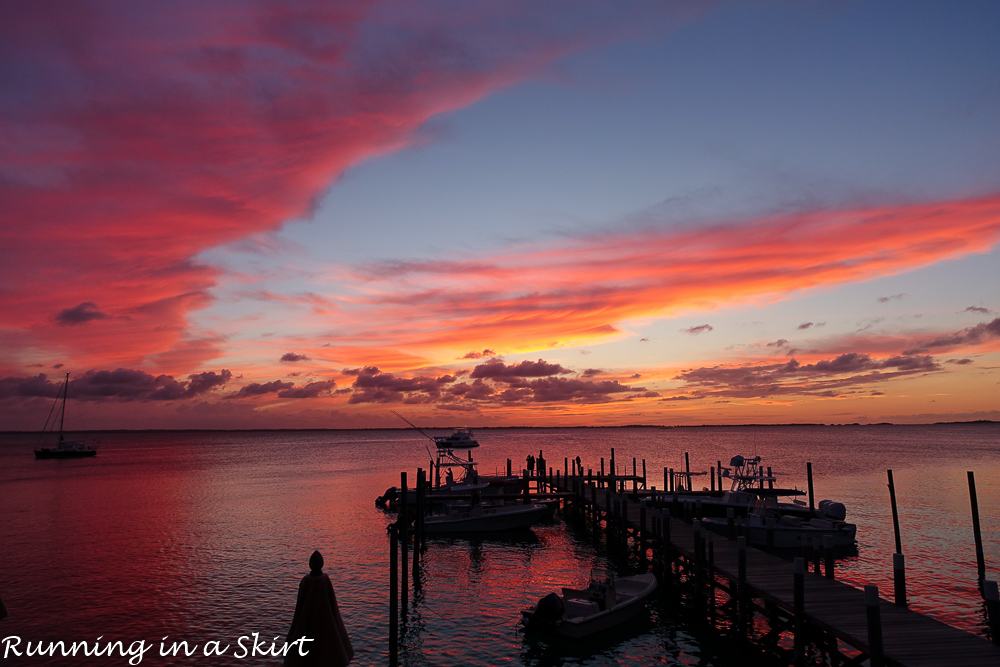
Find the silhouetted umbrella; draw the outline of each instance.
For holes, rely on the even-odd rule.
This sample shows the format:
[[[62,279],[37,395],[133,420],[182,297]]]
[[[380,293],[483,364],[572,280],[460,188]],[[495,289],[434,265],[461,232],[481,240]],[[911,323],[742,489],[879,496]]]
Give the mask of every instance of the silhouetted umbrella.
[[[299,586],[297,602],[290,630],[286,639],[289,644],[303,637],[314,641],[301,643],[291,648],[284,659],[284,667],[310,666],[345,667],[353,658],[354,652],[338,607],[335,593],[329,576],[322,572],[324,561],[320,552],[314,551],[309,561],[311,572],[302,579]],[[304,656],[300,655],[299,645],[309,652]]]

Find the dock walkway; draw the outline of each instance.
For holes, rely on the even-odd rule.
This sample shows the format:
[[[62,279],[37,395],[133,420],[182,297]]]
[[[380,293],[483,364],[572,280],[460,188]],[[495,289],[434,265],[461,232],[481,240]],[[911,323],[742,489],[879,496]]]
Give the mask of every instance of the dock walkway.
[[[882,634],[882,656],[884,663],[909,667],[938,667],[960,664],[964,667],[1000,667],[1000,648],[982,637],[958,629],[919,613],[884,600],[879,600]],[[868,655],[872,655],[869,640],[865,592],[842,582],[808,573],[804,577],[804,621],[810,626],[821,630]],[[753,548],[746,548],[746,580],[754,597],[776,606],[791,617],[795,608],[793,563]],[[693,526],[675,518],[666,519],[668,514],[648,505],[645,509],[645,520],[669,521],[669,535],[672,550],[691,563],[697,558]],[[738,552],[736,540],[703,532],[712,539],[714,575],[728,581],[730,591],[738,585]],[[613,496],[623,500],[623,519],[634,535],[642,528],[640,503],[626,493]],[[596,501],[598,511],[607,515],[606,489],[595,490],[594,484],[582,483],[582,501],[588,505]],[[564,483],[559,490],[568,491]]]

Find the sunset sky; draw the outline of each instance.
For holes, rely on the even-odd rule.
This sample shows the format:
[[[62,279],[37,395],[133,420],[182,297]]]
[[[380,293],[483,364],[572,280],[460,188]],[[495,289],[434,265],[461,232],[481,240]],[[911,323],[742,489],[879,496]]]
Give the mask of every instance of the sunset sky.
[[[0,430],[40,430],[67,371],[71,376],[67,425],[74,429],[195,428],[337,428],[401,426],[391,409],[424,426],[925,422],[1000,418],[1000,2],[986,1],[524,2],[182,0],[170,3],[95,1],[86,3],[6,2],[0,9]]]

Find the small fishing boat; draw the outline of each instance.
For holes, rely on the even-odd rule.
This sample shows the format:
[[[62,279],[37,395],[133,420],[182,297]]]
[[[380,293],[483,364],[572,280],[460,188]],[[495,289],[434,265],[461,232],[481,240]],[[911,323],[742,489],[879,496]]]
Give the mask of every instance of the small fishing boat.
[[[433,439],[439,449],[471,449],[479,446],[479,443],[473,438],[471,430],[467,428],[454,429],[453,433],[446,436],[433,436]]]
[[[458,534],[489,533],[524,529],[551,515],[550,508],[542,504],[499,505],[494,506],[477,503],[469,507],[457,508],[442,514],[429,515],[424,520],[424,529],[429,534]]]
[[[587,589],[562,588],[562,594],[551,593],[544,597],[533,607],[521,611],[525,632],[539,632],[577,639],[616,627],[637,617],[645,608],[645,602],[655,590],[657,585],[655,575],[648,573],[617,578],[606,568],[593,568]]]
[[[60,393],[56,400],[56,404],[61,403],[59,422],[58,441],[56,447],[44,447],[34,450],[35,459],[62,459],[91,457],[96,456],[97,450],[81,441],[71,441],[64,438],[63,428],[64,424],[66,402],[68,393],[69,373],[67,373]],[[45,437],[49,427],[47,420],[40,439]]]

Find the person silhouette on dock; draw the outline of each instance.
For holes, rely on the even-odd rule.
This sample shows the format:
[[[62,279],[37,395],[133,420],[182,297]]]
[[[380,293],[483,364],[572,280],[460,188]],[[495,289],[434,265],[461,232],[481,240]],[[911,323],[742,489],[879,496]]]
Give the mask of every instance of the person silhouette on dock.
[[[302,651],[297,644],[284,657],[283,667],[320,667],[345,667],[353,659],[354,651],[339,611],[335,593],[328,575],[322,572],[324,561],[321,554],[317,549],[309,559],[310,572],[300,582],[295,612],[286,641],[289,645],[302,639],[312,640],[301,642]]]
[[[526,458],[528,475],[531,476],[534,474],[535,462],[535,457],[530,454]]]

